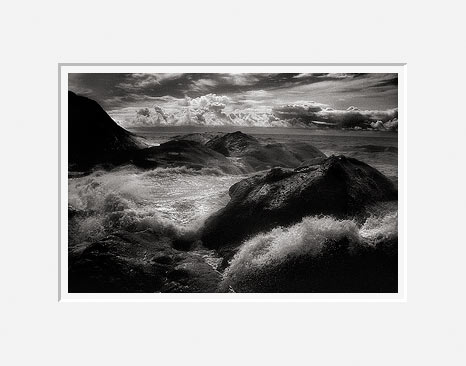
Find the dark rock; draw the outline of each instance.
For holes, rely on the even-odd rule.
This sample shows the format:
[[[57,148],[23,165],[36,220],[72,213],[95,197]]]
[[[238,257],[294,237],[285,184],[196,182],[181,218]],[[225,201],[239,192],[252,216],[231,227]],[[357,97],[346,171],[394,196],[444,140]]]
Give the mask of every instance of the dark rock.
[[[198,142],[202,144],[205,144],[210,140],[216,137],[218,137],[224,135],[224,133],[220,132],[204,132],[200,133],[191,133],[172,137],[171,140],[185,140]]]
[[[306,161],[317,158],[324,158],[326,157],[321,151],[309,144],[304,142],[295,142],[288,144],[273,142],[268,140],[264,142],[244,133],[239,131],[230,133],[215,137],[207,142],[206,146],[226,156],[236,160],[237,164],[251,172],[269,169],[276,166],[289,167],[297,167]]]
[[[294,170],[281,168],[273,169],[265,174],[258,175],[242,180],[231,187],[229,191],[231,199],[227,206],[210,217],[206,222],[201,234],[201,238],[205,246],[212,248],[236,247],[246,238],[259,232],[295,223],[309,215],[327,214],[337,217],[347,217],[361,212],[366,205],[380,201],[397,200],[397,191],[392,182],[377,170],[358,160],[341,156],[333,156],[324,160],[320,164],[300,167]]]
[[[152,257],[150,261],[152,262],[150,263],[156,263],[165,265],[169,265],[173,263],[174,260],[173,260],[172,256],[160,254],[157,254]]]
[[[172,247],[171,240],[148,232],[125,233],[121,232],[113,234],[99,241],[76,247],[69,248],[68,287],[70,293],[116,293],[185,292],[217,292],[222,276],[200,256],[190,252],[179,251]]]
[[[162,167],[170,167],[183,166],[198,170],[204,168],[208,168],[217,169],[225,173],[234,174],[238,174],[242,172],[240,169],[223,155],[195,141],[183,140],[172,140],[160,145],[140,150],[135,153],[132,162],[138,166],[147,168]]]
[[[68,94],[68,150],[69,170],[86,170],[97,164],[117,164],[129,159],[128,154],[146,146],[136,136],[118,125],[103,109],[97,102],[69,91]]]
[[[260,146],[258,140],[251,136],[243,133],[239,131],[233,133],[229,133],[222,136],[215,137],[207,142],[206,146],[226,156],[240,156],[249,150],[253,150]]]
[[[355,246],[350,244],[347,238],[338,241],[328,240],[324,247],[319,255],[313,255],[289,256],[274,266],[257,267],[255,271],[250,271],[246,273],[241,273],[233,279],[227,278],[222,284],[221,290],[226,292],[230,286],[237,292],[254,292],[277,293],[283,292],[294,293],[392,293],[398,292],[398,266],[397,243],[396,239],[381,243],[376,246],[364,245]]]
[[[320,160],[326,156],[317,149],[306,143],[295,143],[287,145],[278,143],[269,143],[264,144],[253,137],[240,132],[218,135],[206,143],[202,143],[209,134],[192,134],[178,137],[166,143],[137,152],[133,161],[136,165],[149,168],[158,166],[162,167],[171,166],[184,166],[196,169],[205,168],[218,168],[225,173],[234,174],[249,173],[272,168],[276,166],[289,167],[297,167],[305,162],[309,163],[314,160]],[[180,139],[187,138],[187,140]]]
[[[84,214],[84,212],[83,211],[76,208],[72,206],[68,205],[68,219],[70,220],[77,216]]]

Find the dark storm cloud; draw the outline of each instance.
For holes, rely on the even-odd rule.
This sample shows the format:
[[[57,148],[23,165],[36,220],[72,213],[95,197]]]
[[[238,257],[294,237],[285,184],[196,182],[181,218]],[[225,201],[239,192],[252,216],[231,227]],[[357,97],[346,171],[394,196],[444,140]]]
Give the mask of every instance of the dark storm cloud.
[[[381,81],[372,86],[373,87],[397,87],[398,85],[398,77],[396,76],[397,77],[392,77],[386,80]]]
[[[317,77],[307,77],[300,79],[294,79],[298,74],[283,73],[281,74],[257,74],[251,73],[247,74],[243,73],[239,74],[213,73],[187,73],[185,74],[133,74],[123,82],[118,83],[116,87],[121,90],[132,93],[138,92],[146,95],[153,96],[169,95],[177,98],[181,98],[187,96],[194,98],[207,94],[213,93],[218,94],[225,94],[250,91],[260,89],[281,88],[286,87],[292,84],[298,85],[313,82],[319,82],[324,80]]]
[[[346,128],[378,128],[386,122],[390,122],[398,118],[398,108],[383,110],[360,110],[353,105],[345,110],[336,110],[320,103],[309,102],[304,104],[285,105],[273,108],[273,114],[278,118],[285,121],[292,121],[293,124],[308,125],[323,123],[337,127]]]
[[[111,109],[153,98],[164,97],[183,98],[187,96],[194,98],[207,94],[214,93],[219,95],[246,92],[256,90],[276,90],[292,88],[326,82],[339,82],[343,88],[348,83],[348,92],[361,91],[360,87],[350,87],[350,80],[367,79],[366,87],[385,87],[396,86],[397,78],[393,77],[389,80],[384,80],[372,86],[370,74],[358,74],[312,73],[307,74],[289,73],[276,73],[272,74],[260,73],[237,74],[215,73],[154,74],[105,73],[107,74],[69,74],[69,89],[81,94],[86,95],[95,99],[106,108]]]

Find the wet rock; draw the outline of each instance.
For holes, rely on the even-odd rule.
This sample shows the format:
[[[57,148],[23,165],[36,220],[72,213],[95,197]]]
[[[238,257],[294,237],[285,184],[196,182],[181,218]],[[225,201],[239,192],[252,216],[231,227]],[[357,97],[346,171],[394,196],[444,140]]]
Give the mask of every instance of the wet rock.
[[[269,140],[265,141],[260,140],[239,131],[217,136],[208,141],[205,145],[210,148],[228,157],[250,172],[269,169],[276,166],[287,167],[299,167],[303,162],[318,158],[325,158],[325,156],[321,151],[309,144],[304,142],[295,142],[287,144],[274,142]]]
[[[354,215],[362,211],[366,205],[381,201],[397,200],[397,191],[393,183],[380,172],[359,160],[342,156],[332,156],[319,163],[294,169],[276,168],[265,173],[242,180],[231,187],[229,191],[231,199],[227,206],[211,216],[206,222],[201,234],[201,238],[205,246],[212,248],[221,248],[236,247],[245,239],[257,233],[279,226],[284,226],[298,222],[305,216],[324,214],[342,218]]]
[[[70,248],[69,253],[68,284],[70,293],[123,293],[184,292],[218,292],[221,279],[220,273],[210,266],[203,257],[193,252],[180,251],[174,248],[170,239],[147,232],[126,233],[121,232],[110,235],[99,241]]]

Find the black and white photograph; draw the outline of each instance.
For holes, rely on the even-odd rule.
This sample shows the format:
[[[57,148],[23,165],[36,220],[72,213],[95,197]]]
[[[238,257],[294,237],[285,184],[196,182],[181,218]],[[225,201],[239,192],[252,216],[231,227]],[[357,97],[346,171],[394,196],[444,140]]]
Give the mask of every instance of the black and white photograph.
[[[0,365],[133,366],[153,365],[172,366],[462,366],[466,365],[465,216],[465,124],[463,113],[466,80],[464,42],[466,27],[464,5],[457,1],[415,3],[399,0],[383,3],[366,0],[280,1],[97,1],[3,1],[1,7],[1,166]]]
[[[399,206],[398,199],[399,149],[399,73],[373,69],[365,72],[336,72],[328,66],[327,72],[157,72],[70,72],[65,75],[68,88],[62,92],[67,118],[67,167],[67,209],[67,243],[62,243],[67,256],[67,284],[69,293],[223,293],[227,294],[250,293],[395,294],[399,293],[400,242],[398,234]]]

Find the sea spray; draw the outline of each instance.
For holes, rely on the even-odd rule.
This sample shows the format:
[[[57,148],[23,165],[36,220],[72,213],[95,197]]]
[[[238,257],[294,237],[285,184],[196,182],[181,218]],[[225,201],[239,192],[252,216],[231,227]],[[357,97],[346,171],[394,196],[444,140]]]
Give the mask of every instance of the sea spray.
[[[70,220],[70,244],[73,245],[83,241],[95,241],[119,230],[132,232],[147,230],[176,239],[191,240],[207,217],[213,212],[226,204],[229,198],[227,189],[243,177],[226,175],[213,168],[195,170],[183,167],[142,170],[132,166],[125,166],[108,172],[96,171],[89,175],[69,179],[69,202],[70,210],[75,213]]]
[[[281,287],[289,289],[293,288],[297,291],[313,292],[321,287],[321,283],[325,283],[339,271],[346,272],[341,267],[350,266],[357,266],[366,261],[367,268],[378,267],[376,261],[386,262],[384,243],[396,248],[397,230],[397,211],[391,211],[369,217],[361,227],[355,220],[338,220],[329,216],[314,216],[306,217],[299,223],[286,228],[278,227],[266,233],[261,233],[244,242],[239,251],[233,258],[223,275],[222,286],[224,290],[230,287],[236,290],[247,292],[262,291],[282,292]],[[297,281],[297,273],[304,279],[308,274],[312,279],[306,279],[307,288],[301,289],[297,283],[291,283]],[[396,281],[396,273],[386,273],[387,276],[395,277],[392,282]],[[323,273],[319,267],[325,268]]]

